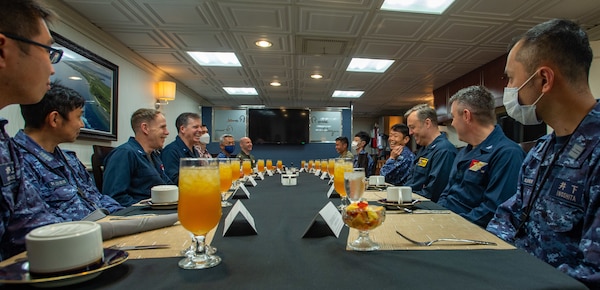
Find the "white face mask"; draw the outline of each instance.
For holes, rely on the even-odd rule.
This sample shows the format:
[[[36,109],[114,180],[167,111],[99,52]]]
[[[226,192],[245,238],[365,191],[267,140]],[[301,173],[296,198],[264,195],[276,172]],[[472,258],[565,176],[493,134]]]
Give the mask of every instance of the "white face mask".
[[[356,141],[352,141],[351,144],[351,148],[354,152],[355,151],[358,149],[358,142]]]
[[[542,123],[542,121],[537,119],[536,110],[536,104],[544,94],[543,92],[532,105],[520,105],[518,98],[518,91],[530,81],[537,72],[536,70],[519,88],[511,88],[505,87],[503,97],[503,103],[506,109],[508,115],[524,125],[536,125]]]
[[[210,142],[210,135],[208,133],[204,133],[206,134],[201,135],[199,141],[201,142],[199,143],[205,144],[209,144]]]

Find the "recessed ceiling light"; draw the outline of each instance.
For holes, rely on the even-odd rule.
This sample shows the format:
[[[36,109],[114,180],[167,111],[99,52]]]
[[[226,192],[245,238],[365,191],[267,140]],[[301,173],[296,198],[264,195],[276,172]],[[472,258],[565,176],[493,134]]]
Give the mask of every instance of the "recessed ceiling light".
[[[278,81],[274,81],[269,84],[272,86],[278,87],[281,86],[281,83]]]
[[[358,98],[365,92],[363,91],[347,91],[335,90],[332,96],[332,97],[337,98]]]
[[[258,95],[258,94],[255,88],[249,87],[223,87],[224,90],[230,95]]]
[[[323,75],[319,74],[312,74],[310,77],[314,79],[322,79],[323,77]]]
[[[204,52],[188,51],[187,53],[199,64],[203,66],[215,66],[238,67],[242,67],[239,61],[234,53],[224,52]]]
[[[273,46],[272,45],[272,43],[266,40],[258,40],[260,41],[256,41],[255,44],[256,46],[265,48]]]
[[[394,62],[394,60],[377,59],[357,58],[353,58],[350,63],[346,71],[359,72],[384,73]]]
[[[395,11],[406,12],[421,13],[432,14],[442,14],[455,0],[392,0],[385,0],[381,7],[381,10]]]

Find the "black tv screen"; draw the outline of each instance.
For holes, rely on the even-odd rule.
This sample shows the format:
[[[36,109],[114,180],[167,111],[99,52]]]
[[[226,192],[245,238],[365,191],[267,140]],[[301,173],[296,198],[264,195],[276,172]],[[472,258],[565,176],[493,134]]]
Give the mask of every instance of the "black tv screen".
[[[249,136],[254,144],[307,144],[309,141],[309,110],[301,109],[249,109],[248,119],[249,125]]]

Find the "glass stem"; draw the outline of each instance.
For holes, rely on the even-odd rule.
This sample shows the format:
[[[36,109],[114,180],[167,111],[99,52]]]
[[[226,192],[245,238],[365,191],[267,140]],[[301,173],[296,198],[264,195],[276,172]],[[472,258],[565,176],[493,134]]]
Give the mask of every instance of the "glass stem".
[[[205,236],[203,235],[198,235],[196,236],[195,237],[195,251],[196,255],[205,255],[206,253],[205,240]]]

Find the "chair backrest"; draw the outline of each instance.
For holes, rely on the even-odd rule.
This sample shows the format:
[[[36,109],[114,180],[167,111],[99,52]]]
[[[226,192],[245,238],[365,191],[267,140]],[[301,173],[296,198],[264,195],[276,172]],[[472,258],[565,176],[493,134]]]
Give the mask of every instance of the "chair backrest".
[[[523,150],[527,153],[534,147],[537,142],[537,141],[533,140],[535,141],[528,141],[520,143],[519,144]]]
[[[113,147],[97,145],[93,145],[93,153],[91,158],[92,168],[94,179],[97,187],[100,192],[102,192],[103,175],[104,165],[103,166],[106,156],[115,148]]]

